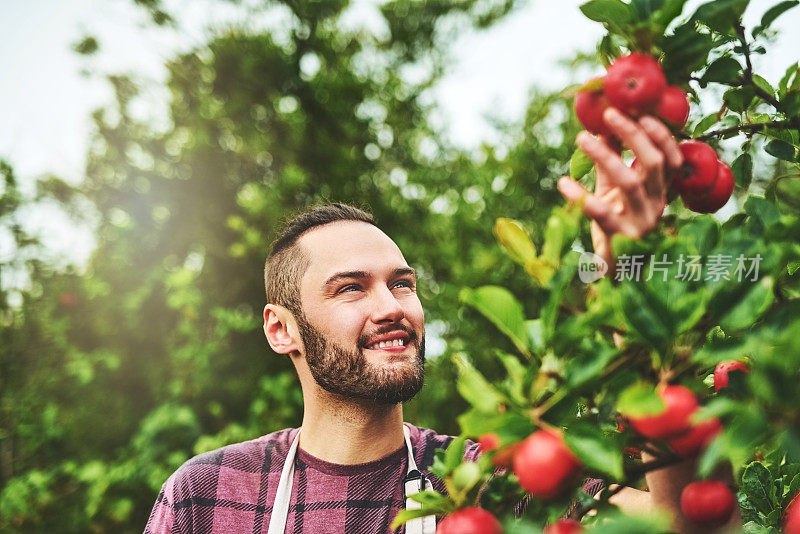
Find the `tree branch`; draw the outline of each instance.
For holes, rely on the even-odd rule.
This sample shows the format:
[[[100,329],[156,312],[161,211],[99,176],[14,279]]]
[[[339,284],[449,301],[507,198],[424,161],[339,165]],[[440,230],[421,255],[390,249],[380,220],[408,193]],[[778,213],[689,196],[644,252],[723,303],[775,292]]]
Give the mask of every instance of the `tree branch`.
[[[756,94],[771,105],[777,110],[781,110],[780,102],[772,95],[754,83],[753,76],[753,72],[749,44],[746,39],[744,27],[739,20],[736,25],[736,31],[743,50],[743,54],[745,58],[745,70],[743,74],[744,78],[742,85],[745,83],[753,87]]]
[[[797,120],[791,120],[787,121],[774,121],[762,123],[749,123],[713,131],[695,138],[700,141],[704,141],[716,137],[721,137],[730,133],[734,133],[739,132],[743,133],[748,132],[756,132],[770,128],[772,129],[785,130],[798,128],[800,125]]]

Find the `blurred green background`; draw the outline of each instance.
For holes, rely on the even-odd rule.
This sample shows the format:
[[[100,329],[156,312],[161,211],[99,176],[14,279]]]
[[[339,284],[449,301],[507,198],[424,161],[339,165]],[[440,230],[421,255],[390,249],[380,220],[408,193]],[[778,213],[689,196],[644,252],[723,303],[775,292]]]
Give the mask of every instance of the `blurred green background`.
[[[449,58],[442,34],[490,27],[513,15],[514,0],[389,1],[379,5],[388,35],[343,29],[337,22],[348,1],[275,2],[290,15],[282,38],[241,25],[217,29],[200,46],[167,59],[168,125],[144,122],[133,111],[143,87],[133,74],[108,75],[115,101],[95,111],[84,176],[78,184],[45,175],[26,188],[9,161],[0,163],[0,225],[9,252],[0,257],[0,462],[0,532],[141,532],[162,482],[183,462],[195,454],[299,424],[302,398],[292,365],[269,350],[260,326],[264,297],[262,273],[265,255],[282,222],[297,211],[322,201],[345,201],[369,209],[420,274],[419,291],[425,310],[430,344],[425,388],[405,409],[406,421],[457,435],[455,417],[467,408],[456,391],[451,353],[466,352],[488,377],[501,376],[491,351],[515,348],[476,313],[458,303],[460,288],[500,283],[529,305],[537,301],[539,289],[499,250],[491,230],[496,217],[521,219],[538,245],[549,210],[563,201],[554,184],[567,171],[577,127],[569,94],[533,90],[523,116],[493,125],[506,142],[467,150],[448,143],[430,121],[435,109],[422,95],[443,77]],[[97,245],[84,267],[54,262],[39,237],[27,229],[28,219],[58,212],[91,229]],[[182,13],[153,0],[133,0],[156,27],[178,28]],[[103,44],[90,35],[76,43],[74,53],[91,58]],[[595,66],[594,55],[576,54],[565,70]],[[400,74],[423,64],[414,80]]]

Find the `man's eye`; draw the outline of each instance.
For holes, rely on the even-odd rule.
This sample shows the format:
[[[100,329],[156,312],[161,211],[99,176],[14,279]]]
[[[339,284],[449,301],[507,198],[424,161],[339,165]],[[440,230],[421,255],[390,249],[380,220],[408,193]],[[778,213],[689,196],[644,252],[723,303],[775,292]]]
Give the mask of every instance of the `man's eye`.
[[[357,290],[361,287],[355,284],[351,284],[341,288],[338,292],[339,293],[349,292],[352,288],[352,290]]]
[[[412,288],[413,290],[414,284],[409,280],[401,280],[395,283],[395,287],[397,287],[400,285],[405,285],[405,287]]]

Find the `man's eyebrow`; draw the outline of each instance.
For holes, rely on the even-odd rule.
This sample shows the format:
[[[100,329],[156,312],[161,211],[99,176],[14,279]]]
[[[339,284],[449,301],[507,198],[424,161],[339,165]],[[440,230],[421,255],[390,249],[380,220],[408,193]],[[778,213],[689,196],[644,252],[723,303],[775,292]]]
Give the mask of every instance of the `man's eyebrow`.
[[[355,279],[362,280],[370,278],[370,274],[365,271],[347,271],[335,273],[326,280],[323,285],[323,289],[336,283],[346,279]],[[416,271],[410,267],[401,267],[403,268],[398,268],[393,271],[393,276],[398,276],[409,275],[416,278]]]
[[[329,277],[323,284],[323,288],[330,286],[344,279],[365,279],[369,278],[369,274],[364,271],[347,271],[336,273]]]
[[[398,276],[409,275],[415,278],[416,278],[416,272],[413,268],[409,267],[405,267],[403,268],[399,268],[395,269],[394,274],[394,276]]]

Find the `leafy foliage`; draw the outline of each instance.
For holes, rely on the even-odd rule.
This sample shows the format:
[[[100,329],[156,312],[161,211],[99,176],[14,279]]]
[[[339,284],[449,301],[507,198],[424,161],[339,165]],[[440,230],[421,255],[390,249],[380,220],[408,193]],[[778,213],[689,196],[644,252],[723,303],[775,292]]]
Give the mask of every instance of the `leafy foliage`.
[[[616,412],[627,403],[646,412],[659,402],[651,387],[660,380],[687,384],[704,399],[703,413],[720,416],[726,428],[698,462],[701,475],[729,462],[739,476],[745,531],[779,528],[780,514],[800,484],[800,441],[798,407],[798,248],[797,122],[800,111],[800,75],[794,63],[775,87],[751,71],[749,56],[763,50],[775,19],[798,2],[781,2],[767,12],[748,40],[738,21],[746,2],[716,0],[684,16],[684,1],[591,0],[581,10],[610,30],[598,47],[599,61],[607,63],[626,47],[660,54],[672,84],[726,88],[719,112],[694,119],[687,131],[700,140],[741,139],[734,163],[739,211],[723,223],[691,215],[676,202],[658,232],[641,241],[615,239],[616,257],[762,257],[754,281],[720,277],[675,280],[679,267],[642,266],[645,279],[580,283],[578,249],[590,249],[589,226],[575,206],[562,206],[554,181],[563,174],[586,175],[587,163],[571,146],[578,128],[566,95],[535,94],[519,123],[498,125],[513,143],[467,153],[447,146],[428,122],[430,109],[421,97],[443,72],[448,31],[493,25],[513,8],[513,1],[415,3],[393,0],[379,8],[389,34],[345,31],[337,25],[346,2],[278,3],[291,20],[283,34],[232,28],[215,33],[204,46],[169,60],[169,126],[158,129],[137,119],[133,111],[141,87],[134,78],[110,75],[117,102],[93,114],[96,130],[83,184],[73,187],[53,177],[38,182],[35,196],[24,195],[9,165],[1,164],[0,225],[13,241],[14,254],[0,258],[4,282],[0,291],[0,531],[140,532],[163,480],[192,455],[299,423],[302,399],[292,366],[269,351],[260,329],[263,256],[281,223],[295,211],[329,199],[367,206],[420,274],[419,291],[431,327],[447,343],[443,354],[429,357],[425,389],[406,408],[406,419],[462,437],[437,457],[433,470],[447,482],[450,496],[420,495],[424,510],[444,513],[476,501],[502,517],[507,532],[533,532],[566,512],[571,500],[601,513],[584,521],[598,532],[660,532],[669,529],[664,517],[630,518],[577,489],[557,503],[530,502],[524,517],[516,520],[510,510],[523,496],[513,473],[496,474],[487,454],[475,465],[460,464],[464,439],[495,431],[503,447],[514,444],[542,425],[564,426],[566,443],[585,461],[585,474],[640,485],[642,466],[619,451],[641,444],[630,431],[618,431]],[[27,210],[47,202],[94,226],[98,246],[85,270],[61,269],[22,224]],[[707,378],[716,363],[728,359],[746,360],[752,373],[732,377],[730,388],[714,395]],[[155,0],[136,0],[158,25],[178,25],[180,19]],[[100,44],[89,37],[74,46],[78,53],[92,54]],[[29,281],[17,288],[6,282],[6,272]],[[412,67],[425,74],[411,82],[401,74]]]

